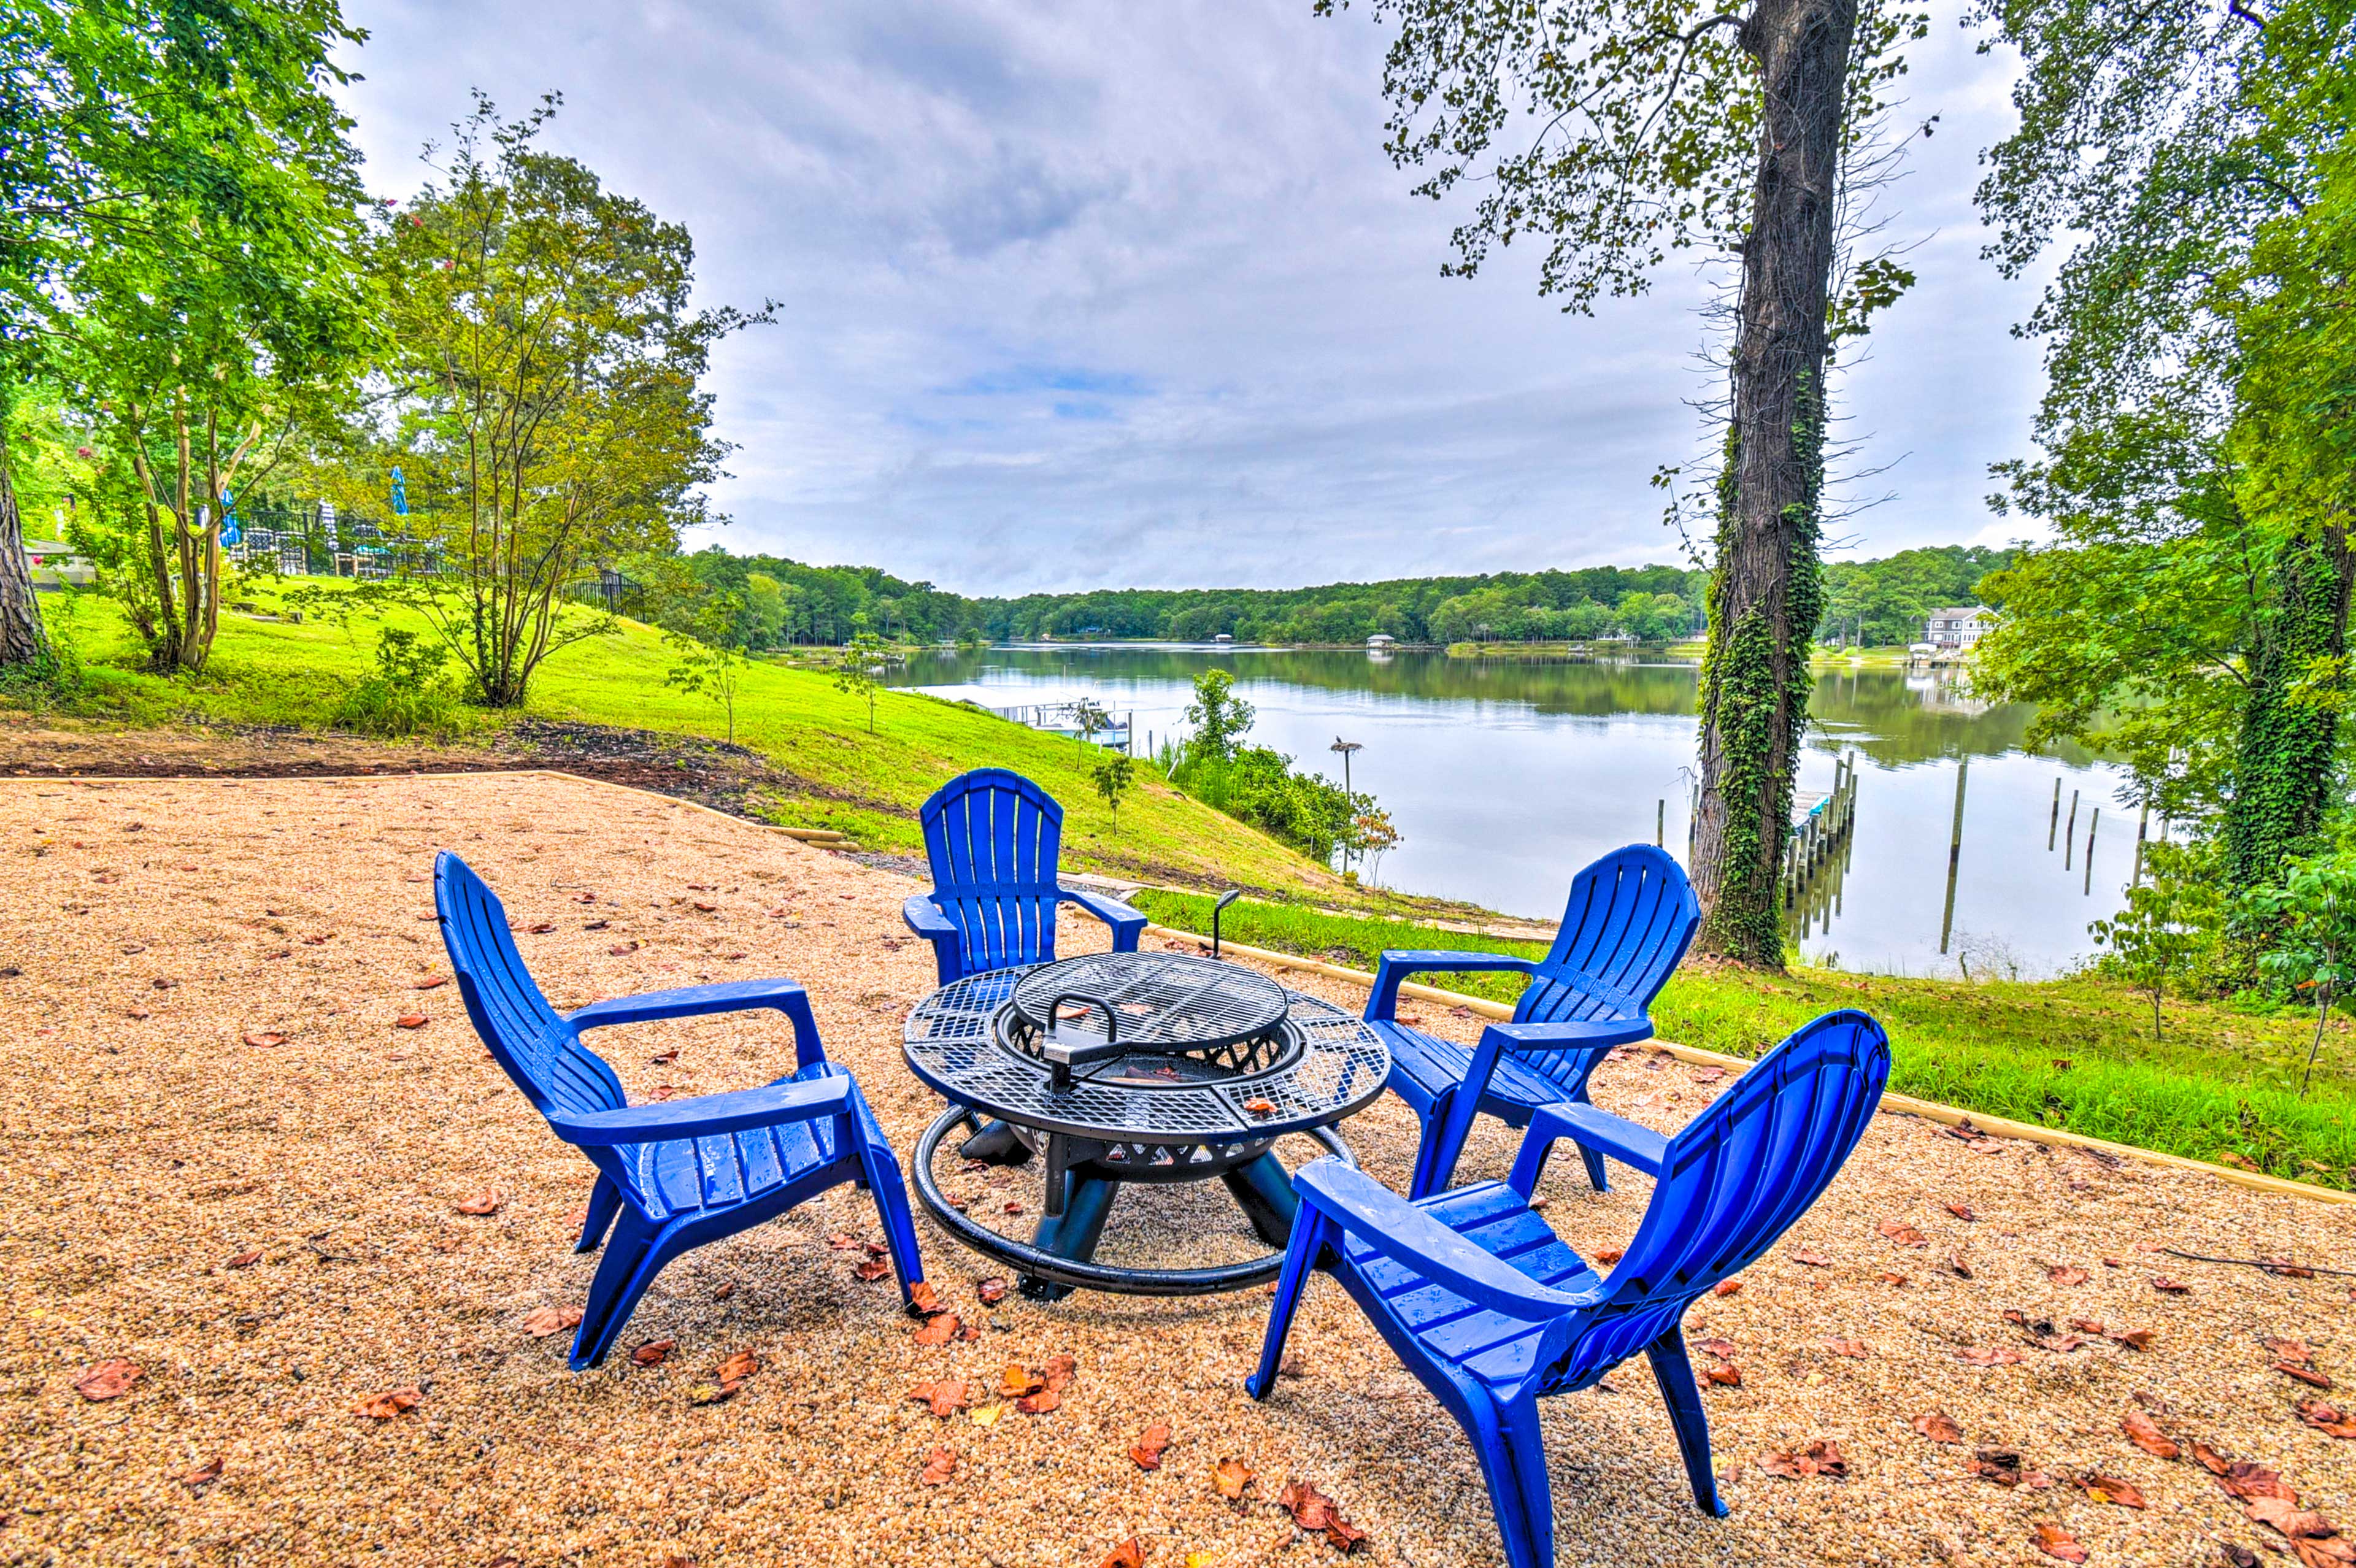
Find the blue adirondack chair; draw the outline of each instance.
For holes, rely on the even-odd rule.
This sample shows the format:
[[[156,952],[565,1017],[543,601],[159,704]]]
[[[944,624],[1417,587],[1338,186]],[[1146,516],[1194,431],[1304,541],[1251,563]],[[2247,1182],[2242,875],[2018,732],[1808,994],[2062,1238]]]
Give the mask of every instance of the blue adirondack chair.
[[[792,980],[774,979],[705,986],[605,1000],[560,1016],[533,982],[510,937],[503,907],[486,884],[454,853],[436,857],[435,896],[444,944],[470,1019],[487,1049],[562,1139],[581,1147],[598,1171],[576,1253],[604,1247],[570,1359],[574,1371],[601,1363],[649,1284],[670,1260],[696,1247],[751,1227],[845,1181],[872,1190],[905,1299],[923,1275],[900,1167],[851,1073],[827,1060],[805,990]],[[632,1107],[611,1067],[579,1040],[590,1028],[766,1008],[784,1013],[794,1031],[798,1070],[766,1087]]]
[[[1071,901],[1111,927],[1114,952],[1135,952],[1148,916],[1108,897],[1060,886],[1057,877],[1063,808],[1036,784],[1007,770],[981,768],[953,778],[929,797],[919,812],[935,890],[906,900],[903,916],[911,930],[934,944],[940,986],[971,974],[1055,960],[1057,902]]]
[[[1689,1303],[1758,1257],[1806,1211],[1847,1159],[1876,1106],[1890,1069],[1887,1036],[1870,1017],[1842,1009],[1806,1024],[1747,1072],[1677,1135],[1668,1138],[1588,1104],[1560,1104],[1537,1109],[1509,1178],[1408,1201],[1336,1158],[1318,1159],[1294,1174],[1300,1204],[1258,1369],[1246,1386],[1256,1399],[1269,1397],[1292,1317],[1312,1268],[1332,1271],[1401,1360],[1462,1425],[1479,1455],[1510,1568],[1548,1568],[1554,1560],[1551,1497],[1537,1407],[1540,1396],[1590,1388],[1636,1351],[1646,1353],[1664,1395],[1697,1504],[1720,1517],[1705,1413],[1680,1328]],[[1553,1141],[1569,1136],[1655,1176],[1649,1207],[1620,1261],[1602,1277],[1560,1241],[1528,1202]]]
[[[1515,1126],[1526,1126],[1536,1107],[1559,1101],[1587,1104],[1589,1075],[1612,1046],[1650,1038],[1654,1029],[1646,1009],[1681,960],[1698,921],[1698,905],[1681,867],[1658,848],[1631,845],[1600,859],[1575,876],[1558,934],[1543,960],[1448,950],[1392,951],[1382,954],[1365,1015],[1390,1048],[1393,1063],[1387,1085],[1417,1113],[1423,1132],[1408,1194],[1418,1199],[1448,1187],[1476,1114],[1485,1112]],[[1519,971],[1530,976],[1510,1023],[1490,1026],[1471,1049],[1396,1021],[1399,986],[1410,974],[1433,971]],[[1582,1148],[1593,1188],[1606,1189],[1606,1174],[1601,1155]]]

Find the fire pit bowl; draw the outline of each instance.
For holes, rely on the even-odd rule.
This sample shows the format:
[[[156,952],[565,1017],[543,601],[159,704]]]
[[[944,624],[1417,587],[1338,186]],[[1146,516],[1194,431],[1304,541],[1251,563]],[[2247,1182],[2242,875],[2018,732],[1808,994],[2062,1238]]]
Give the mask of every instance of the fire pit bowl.
[[[1240,966],[1185,954],[1103,954],[966,977],[932,994],[910,1014],[903,1036],[910,1069],[950,1104],[920,1141],[915,1166],[918,1196],[937,1222],[965,1244],[1021,1272],[1025,1294],[1054,1299],[1076,1285],[1133,1294],[1202,1294],[1246,1287],[1274,1278],[1295,1208],[1289,1178],[1270,1148],[1284,1135],[1303,1133],[1346,1160],[1349,1149],[1332,1127],[1380,1094],[1389,1066],[1387,1048],[1356,1017]],[[1184,1182],[1221,1179],[1271,1253],[1243,1263],[1193,1269],[1123,1267],[1093,1258],[1121,1184]],[[954,1206],[941,1191],[932,1168],[941,1140],[961,1124],[972,1131],[957,1150],[964,1158],[1015,1166],[1044,1156],[1044,1217],[1029,1244],[985,1227]]]

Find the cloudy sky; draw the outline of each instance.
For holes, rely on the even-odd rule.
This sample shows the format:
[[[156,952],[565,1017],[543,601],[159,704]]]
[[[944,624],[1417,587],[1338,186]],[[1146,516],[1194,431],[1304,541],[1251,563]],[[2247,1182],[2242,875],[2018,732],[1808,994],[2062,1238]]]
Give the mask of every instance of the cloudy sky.
[[[1569,316],[1540,298],[1525,256],[1464,282],[1438,275],[1457,208],[1414,198],[1381,152],[1383,29],[1362,10],[1319,20],[1306,0],[1139,5],[1132,0],[346,0],[372,39],[348,60],[367,78],[348,92],[376,190],[403,196],[420,181],[419,147],[465,112],[473,87],[518,114],[551,88],[566,98],[547,141],[692,231],[703,303],[779,302],[778,323],[730,342],[714,363],[720,432],[739,448],[716,495],[729,548],[882,567],[971,593],[1113,585],[1265,585],[1676,559],[1648,475],[1695,452],[1703,285],[1674,269],[1647,297]],[[1875,330],[1872,357],[1846,384],[1855,467],[1888,467],[1862,494],[1892,497],[1847,521],[1845,555],[2006,537],[1983,506],[1988,463],[2023,451],[2039,376],[2036,351],[2008,335],[2031,300],[1983,261],[1969,198],[1978,150],[2008,128],[2007,60],[1975,55],[1949,5],[1915,56],[1907,115],[1943,118],[1884,205],[1922,282]]]

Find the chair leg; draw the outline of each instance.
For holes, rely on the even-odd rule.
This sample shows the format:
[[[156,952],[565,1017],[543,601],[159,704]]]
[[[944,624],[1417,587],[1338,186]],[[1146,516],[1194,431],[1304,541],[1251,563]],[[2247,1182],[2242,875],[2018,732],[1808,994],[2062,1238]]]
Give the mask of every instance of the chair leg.
[[[1435,1168],[1438,1164],[1453,1100],[1453,1091],[1442,1091],[1419,1115],[1420,1129],[1416,1158],[1410,1176],[1408,1196],[1411,1201],[1423,1198],[1439,1188],[1440,1179],[1435,1179]],[[1451,1176],[1455,1161],[1452,1151],[1447,1162]]]
[[[1483,1391],[1474,1394],[1464,1426],[1482,1467],[1508,1568],[1553,1568],[1550,1486],[1538,1437],[1535,1398],[1527,1401],[1522,1412],[1511,1413],[1497,1407]]]
[[[1646,1349],[1665,1402],[1697,1506],[1713,1516],[1725,1517],[1729,1511],[1719,1495],[1712,1464],[1706,1413],[1679,1326],[1674,1324]]]
[[[905,1304],[911,1298],[914,1285],[923,1280],[923,1266],[914,1229],[903,1174],[891,1149],[866,1143],[862,1150],[862,1165],[882,1223]]]
[[[1247,1392],[1256,1400],[1265,1400],[1272,1391],[1290,1325],[1308,1279],[1329,1233],[1331,1221],[1312,1205],[1303,1204],[1295,1219],[1271,1304],[1258,1370],[1246,1381]]]
[[[620,1212],[592,1282],[570,1360],[573,1370],[583,1370],[598,1364],[635,1304],[638,1294],[628,1287],[648,1253],[658,1230],[632,1209]]]
[[[595,1182],[586,1205],[584,1229],[573,1250],[578,1253],[593,1253],[599,1247],[621,1206],[620,1191],[612,1180],[601,1173]]]
[[[1609,1187],[1605,1158],[1601,1152],[1581,1144],[1580,1149],[1592,1189],[1599,1193],[1609,1192]],[[1580,1104],[1591,1104],[1583,1078],[1574,1100]]]

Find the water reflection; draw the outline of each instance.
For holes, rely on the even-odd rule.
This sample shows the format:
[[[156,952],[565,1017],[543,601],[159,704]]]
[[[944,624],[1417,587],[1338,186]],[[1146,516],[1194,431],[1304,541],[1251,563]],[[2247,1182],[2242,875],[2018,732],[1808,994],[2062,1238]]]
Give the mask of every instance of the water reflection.
[[[1547,919],[1557,914],[1571,871],[1608,848],[1656,834],[1679,851],[1687,842],[1698,672],[1691,663],[1648,660],[1547,663],[1457,660],[1433,655],[1124,645],[1012,648],[919,655],[894,681],[1001,706],[1089,695],[1117,715],[1133,714],[1139,746],[1181,731],[1193,677],[1213,663],[1229,669],[1259,714],[1254,737],[1333,774],[1327,749],[1337,735],[1364,744],[1353,762],[1355,783],[1382,798],[1406,840],[1376,869],[1385,883]],[[2032,709],[1970,699],[1950,676],[1864,669],[1820,676],[1801,788],[1829,790],[1837,756],[1853,753],[1861,767],[1858,822],[1837,879],[1821,880],[1794,922],[1807,954],[1854,968],[1954,975],[1958,967],[2050,974],[2089,951],[2085,922],[2115,912],[2132,869],[2136,816],[2113,798],[2123,775],[2111,763],[2074,747],[2036,758],[2020,750]],[[1940,952],[1957,764],[1969,760],[1952,928]],[[2074,839],[2045,848],[2055,783],[2082,801]],[[2100,806],[2090,878],[2084,839]]]

